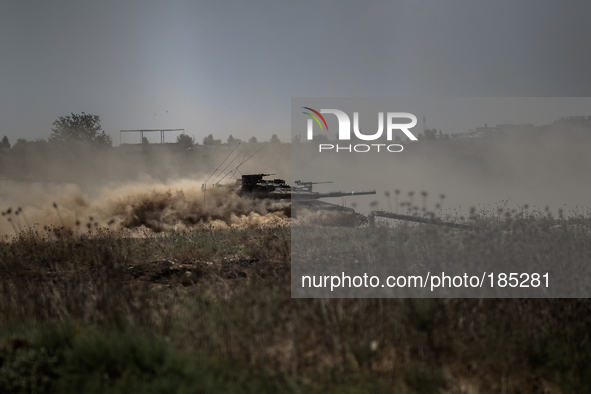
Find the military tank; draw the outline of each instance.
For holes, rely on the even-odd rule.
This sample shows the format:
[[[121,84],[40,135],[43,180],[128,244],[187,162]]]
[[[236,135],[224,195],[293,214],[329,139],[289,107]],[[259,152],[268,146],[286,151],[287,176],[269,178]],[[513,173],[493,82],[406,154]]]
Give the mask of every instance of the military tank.
[[[295,182],[295,186],[291,186],[282,179],[265,180],[264,177],[270,176],[275,174],[252,174],[248,175],[242,175],[241,179],[237,180],[236,184],[239,188],[239,194],[247,196],[251,196],[255,198],[284,199],[288,199],[300,201],[307,200],[316,200],[326,198],[376,194],[376,190],[364,191],[352,191],[348,192],[338,191],[333,191],[326,193],[317,192],[313,191],[313,184],[333,183],[331,182],[304,182],[299,180]]]
[[[299,180],[292,186],[287,183],[282,179],[263,179],[275,174],[248,174],[243,176],[236,183],[237,191],[238,195],[261,199],[291,200],[292,212],[292,217],[294,217],[294,213],[301,209],[314,212],[337,212],[345,214],[357,215],[353,208],[343,206],[323,201],[320,201],[320,199],[350,196],[369,195],[377,194],[375,190],[363,191],[333,191],[325,193],[313,191],[313,185],[333,182],[306,182]]]

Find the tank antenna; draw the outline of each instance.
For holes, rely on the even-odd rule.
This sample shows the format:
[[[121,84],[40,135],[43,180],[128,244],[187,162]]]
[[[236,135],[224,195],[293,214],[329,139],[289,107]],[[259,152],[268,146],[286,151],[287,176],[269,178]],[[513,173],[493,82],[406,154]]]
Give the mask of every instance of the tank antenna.
[[[206,184],[212,176],[216,173],[223,164],[234,152],[240,145],[240,142],[230,153],[218,166],[213,172],[207,179],[205,182]]]

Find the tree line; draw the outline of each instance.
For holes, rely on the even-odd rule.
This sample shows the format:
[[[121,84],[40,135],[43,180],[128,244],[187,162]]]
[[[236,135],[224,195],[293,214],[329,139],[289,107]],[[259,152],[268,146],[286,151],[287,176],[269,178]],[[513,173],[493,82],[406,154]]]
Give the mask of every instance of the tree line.
[[[38,139],[34,141],[28,141],[20,137],[13,146],[6,135],[0,140],[0,148],[13,149],[21,149],[28,145],[39,145],[52,144],[69,145],[73,146],[81,144],[94,146],[100,148],[107,148],[112,147],[112,138],[101,128],[99,116],[82,112],[81,114],[73,114],[66,116],[61,116],[53,123],[52,132],[47,141],[43,139]],[[185,134],[179,134],[177,138],[176,142],[185,148],[189,148],[199,145],[195,138]],[[206,146],[222,145],[222,140],[214,138],[212,134],[203,138],[202,144]],[[237,145],[243,141],[230,135],[227,140],[228,145]],[[277,135],[273,134],[269,142],[274,143],[281,143]],[[257,138],[253,136],[248,141],[248,143],[258,143]],[[149,143],[145,136],[142,143]]]

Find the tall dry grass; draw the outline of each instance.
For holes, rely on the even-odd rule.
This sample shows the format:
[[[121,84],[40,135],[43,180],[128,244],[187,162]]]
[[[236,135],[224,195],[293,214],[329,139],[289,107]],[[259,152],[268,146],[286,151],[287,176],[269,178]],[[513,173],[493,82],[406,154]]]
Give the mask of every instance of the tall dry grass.
[[[0,243],[0,384],[11,385],[10,392],[52,392],[61,387],[63,392],[120,392],[123,387],[160,392],[250,391],[337,392],[483,392],[532,393],[587,392],[590,388],[591,347],[588,340],[591,324],[590,304],[587,300],[513,299],[291,299],[291,238],[296,230],[284,225],[259,228],[220,230],[208,226],[191,231],[131,238],[122,233],[96,229],[93,236],[55,236],[55,231],[42,237],[24,235],[16,242]],[[409,258],[436,258],[444,253],[477,253],[468,246],[477,241],[517,249],[531,242],[531,251],[546,245],[541,219],[479,220],[490,223],[489,235],[498,230],[498,238],[425,226],[402,226],[386,229],[388,239]],[[583,233],[557,254],[584,256],[590,237]],[[310,226],[310,237],[328,230],[324,227]],[[503,231],[514,232],[503,241]],[[348,229],[331,229],[345,235]],[[200,376],[200,385],[190,376]]]

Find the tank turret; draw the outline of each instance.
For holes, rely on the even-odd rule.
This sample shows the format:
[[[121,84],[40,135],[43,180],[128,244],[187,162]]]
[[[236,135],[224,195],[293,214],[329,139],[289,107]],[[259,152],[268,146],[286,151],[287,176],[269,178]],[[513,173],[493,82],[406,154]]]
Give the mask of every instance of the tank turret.
[[[333,183],[331,182],[308,182],[296,181],[296,186],[291,186],[282,179],[265,180],[264,178],[275,174],[250,174],[248,175],[242,175],[241,179],[237,181],[238,190],[241,195],[255,197],[253,198],[288,199],[301,201],[308,200],[316,200],[326,198],[331,198],[348,196],[367,195],[376,194],[376,190],[366,191],[332,191],[327,193],[313,192],[313,185],[323,183]]]

